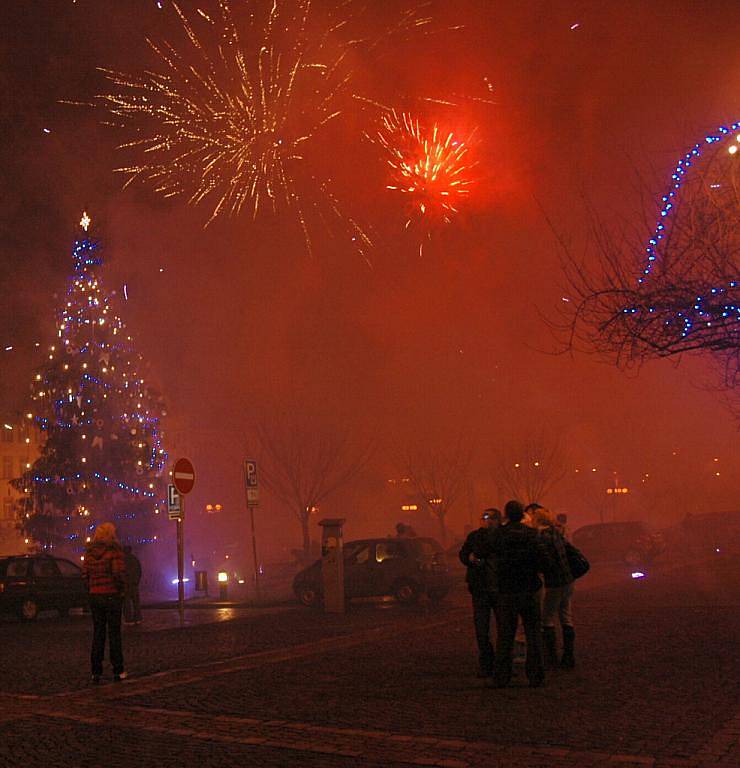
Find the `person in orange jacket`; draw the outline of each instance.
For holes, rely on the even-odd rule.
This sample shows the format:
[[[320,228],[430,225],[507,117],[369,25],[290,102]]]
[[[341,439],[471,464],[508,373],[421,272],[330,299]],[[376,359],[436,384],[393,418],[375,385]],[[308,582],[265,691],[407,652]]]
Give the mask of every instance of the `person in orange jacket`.
[[[127,677],[124,667],[121,632],[121,621],[123,598],[125,586],[125,564],[123,551],[116,537],[115,526],[111,523],[103,523],[97,526],[91,543],[86,549],[83,570],[87,582],[93,626],[93,635],[91,655],[92,683],[99,684],[103,669],[106,633],[109,639],[110,660],[113,668],[114,680],[119,681]]]

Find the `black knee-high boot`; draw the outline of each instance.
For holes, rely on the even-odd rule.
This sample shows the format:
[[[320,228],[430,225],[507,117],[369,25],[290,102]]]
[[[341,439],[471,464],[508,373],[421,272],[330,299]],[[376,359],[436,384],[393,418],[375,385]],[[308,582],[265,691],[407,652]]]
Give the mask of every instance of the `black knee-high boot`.
[[[563,655],[561,661],[561,667],[571,669],[575,667],[574,649],[575,631],[573,627],[565,624],[562,628],[563,636]]]

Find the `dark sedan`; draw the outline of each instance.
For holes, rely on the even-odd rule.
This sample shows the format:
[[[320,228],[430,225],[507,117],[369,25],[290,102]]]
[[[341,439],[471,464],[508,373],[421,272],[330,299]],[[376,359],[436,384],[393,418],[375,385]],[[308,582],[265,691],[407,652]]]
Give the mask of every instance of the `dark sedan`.
[[[21,555],[0,558],[0,611],[17,613],[22,620],[33,621],[41,611],[54,609],[64,616],[71,608],[85,607],[88,603],[86,585],[81,569],[76,565],[68,560],[45,555]]]
[[[655,532],[643,521],[631,521],[594,524],[581,527],[573,533],[573,544],[584,552],[587,558],[594,562],[622,562],[632,566],[649,565],[663,550],[663,541],[660,534]]]
[[[452,581],[444,552],[434,538],[389,538],[352,541],[344,544],[344,573],[345,595],[348,599],[355,598],[393,595],[400,603],[414,603],[421,594],[427,594],[432,601],[440,600],[450,591]],[[293,586],[295,595],[304,605],[317,606],[322,602],[321,560],[295,575]]]

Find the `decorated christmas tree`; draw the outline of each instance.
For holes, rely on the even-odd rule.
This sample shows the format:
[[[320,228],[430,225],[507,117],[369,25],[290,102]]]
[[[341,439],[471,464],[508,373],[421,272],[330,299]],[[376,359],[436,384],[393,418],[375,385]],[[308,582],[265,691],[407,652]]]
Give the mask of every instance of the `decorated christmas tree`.
[[[144,379],[144,364],[116,308],[117,295],[104,289],[102,245],[88,233],[92,221],[85,212],[72,252],[73,269],[63,301],[57,312],[56,337],[41,368],[36,372],[32,386],[33,407],[26,417],[35,420],[46,438],[39,457],[14,485],[25,494],[18,504],[20,527],[38,547],[80,554],[98,522],[115,522],[122,542],[138,545],[155,542],[163,525],[165,497],[163,471],[166,459],[159,419],[165,414],[161,395]]]

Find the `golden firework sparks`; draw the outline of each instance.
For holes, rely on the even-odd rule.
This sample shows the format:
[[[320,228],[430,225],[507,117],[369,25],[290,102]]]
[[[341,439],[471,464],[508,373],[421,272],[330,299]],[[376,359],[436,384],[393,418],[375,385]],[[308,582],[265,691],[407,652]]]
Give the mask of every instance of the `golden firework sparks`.
[[[218,12],[211,15],[201,10],[191,19],[174,3],[187,42],[181,47],[148,41],[157,58],[157,66],[136,75],[101,69],[115,88],[95,100],[114,119],[106,121],[134,136],[119,147],[134,156],[133,162],[115,170],[127,176],[126,186],[139,179],[165,196],[186,196],[189,203],[207,206],[210,212],[206,225],[219,215],[235,215],[248,210],[254,218],[266,211],[289,212],[297,218],[310,251],[308,211],[325,221],[327,211],[361,253],[371,245],[368,234],[355,220],[344,215],[327,179],[306,163],[306,152],[319,133],[342,113],[342,99],[350,94],[353,73],[348,52],[361,46],[369,53],[382,41],[426,27],[432,19],[418,15],[421,6],[403,12],[396,23],[372,39],[353,33],[346,17],[314,14],[311,0],[242,0],[237,14],[228,0],[218,0]],[[338,13],[347,11],[352,4],[341,2]]]
[[[380,128],[376,136],[370,138],[381,147],[386,162],[391,171],[391,177],[386,187],[408,198],[409,216],[405,226],[410,227],[416,220],[428,234],[433,226],[440,224],[449,224],[463,202],[468,197],[475,180],[470,174],[476,163],[470,159],[470,137],[465,140],[459,139],[451,132],[444,131],[435,123],[428,130],[410,113],[391,111],[383,116]]]

